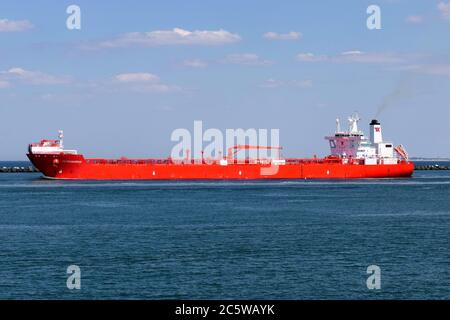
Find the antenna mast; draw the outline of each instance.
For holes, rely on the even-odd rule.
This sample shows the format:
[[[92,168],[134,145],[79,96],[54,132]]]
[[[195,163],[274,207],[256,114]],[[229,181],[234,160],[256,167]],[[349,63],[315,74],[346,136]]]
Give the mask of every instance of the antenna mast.
[[[63,130],[59,130],[58,133],[59,145],[61,149],[65,148],[63,146],[63,141],[64,137]]]

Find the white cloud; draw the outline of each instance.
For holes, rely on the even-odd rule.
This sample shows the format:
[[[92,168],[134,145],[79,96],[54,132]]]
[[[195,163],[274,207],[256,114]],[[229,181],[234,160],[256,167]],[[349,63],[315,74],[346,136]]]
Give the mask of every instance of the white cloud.
[[[0,19],[0,32],[17,32],[26,31],[33,28],[33,25],[27,20],[16,20]]]
[[[442,17],[447,20],[450,20],[450,2],[448,3],[443,2],[439,2],[437,6],[439,11],[440,11]]]
[[[181,88],[177,86],[168,85],[166,84],[160,84],[156,84],[142,85],[133,87],[132,90],[137,92],[146,93],[163,93],[176,92],[180,92]]]
[[[348,51],[350,52],[345,52],[338,56],[332,58],[337,62],[360,63],[371,63],[375,64],[396,63],[403,62],[404,59],[395,54],[387,53],[366,53],[359,51]]]
[[[406,22],[412,24],[421,24],[424,20],[424,18],[422,16],[418,15],[411,15],[406,18]]]
[[[63,77],[55,76],[41,72],[37,71],[29,71],[19,67],[15,67],[5,71],[0,71],[0,80],[4,81],[15,82],[19,82],[32,85],[53,85],[66,84],[70,82],[70,79],[67,77]]]
[[[357,50],[353,50],[351,51],[346,51],[341,53],[342,56],[351,56],[361,55],[365,54],[361,51]]]
[[[399,63],[404,62],[404,58],[396,54],[388,53],[367,53],[357,50],[348,51],[335,55],[315,55],[311,53],[301,53],[296,56],[297,60],[303,62],[323,62],[323,61],[339,63],[359,63],[376,64],[380,64]]]
[[[112,48],[134,46],[153,46],[176,45],[215,45],[233,43],[241,40],[241,38],[238,34],[234,34],[222,29],[218,30],[200,30],[190,31],[179,28],[175,28],[172,30],[161,30],[146,32],[134,32],[124,34],[116,38],[99,43],[97,47],[104,48]]]
[[[129,89],[133,91],[145,93],[148,92],[159,93],[163,93],[180,91],[182,89],[177,86],[169,85],[161,82],[159,76],[149,73],[123,73],[114,76],[113,82],[117,84],[121,84],[124,88]]]
[[[292,31],[284,34],[282,34],[274,32],[268,32],[263,35],[264,38],[270,40],[297,40],[301,38],[303,33]]]
[[[272,62],[271,61],[260,58],[258,55],[250,53],[245,53],[243,54],[231,54],[227,56],[226,57],[226,58],[222,60],[223,63],[232,64],[242,65],[253,66],[263,66],[272,64]]]
[[[191,60],[187,60],[183,61],[183,66],[195,68],[204,68],[208,66],[208,63],[202,60],[198,59],[195,59]]]
[[[153,74],[149,73],[126,73],[122,74],[119,74],[115,76],[115,80],[119,82],[126,83],[135,82],[133,83],[140,82],[157,82],[159,81],[159,77]]]
[[[291,87],[300,88],[308,88],[312,87],[313,83],[312,80],[298,80],[284,81],[276,80],[271,78],[266,80],[259,87],[268,88]]]
[[[264,88],[277,88],[283,86],[283,82],[281,81],[270,78],[270,79],[265,80],[260,86]]]
[[[315,55],[311,53],[301,53],[296,56],[296,57],[298,61],[307,62],[317,62],[324,61],[328,60],[328,56],[324,55]]]

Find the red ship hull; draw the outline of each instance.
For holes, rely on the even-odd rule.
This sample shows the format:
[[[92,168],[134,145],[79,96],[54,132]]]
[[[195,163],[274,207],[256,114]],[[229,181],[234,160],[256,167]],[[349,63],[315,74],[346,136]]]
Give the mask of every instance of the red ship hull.
[[[26,154],[35,167],[41,171],[46,178],[59,179],[94,180],[182,180],[205,179],[336,179],[410,177],[414,169],[414,163],[407,161],[400,161],[395,164],[387,164],[365,165],[358,161],[343,163],[341,159],[330,158],[316,159],[286,159],[286,163],[281,165],[274,165],[248,162],[244,163],[231,162],[224,166],[217,162],[210,164],[191,161],[187,163],[175,163],[168,159],[159,160],[157,159],[137,160],[119,159],[121,160],[86,159],[80,154],[36,154],[30,153]]]

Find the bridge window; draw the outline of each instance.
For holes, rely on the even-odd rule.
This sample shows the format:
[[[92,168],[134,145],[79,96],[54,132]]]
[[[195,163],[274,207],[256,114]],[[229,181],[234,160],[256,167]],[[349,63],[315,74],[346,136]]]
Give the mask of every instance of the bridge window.
[[[330,143],[330,147],[332,148],[336,148],[336,145],[335,140],[330,140],[329,143]]]

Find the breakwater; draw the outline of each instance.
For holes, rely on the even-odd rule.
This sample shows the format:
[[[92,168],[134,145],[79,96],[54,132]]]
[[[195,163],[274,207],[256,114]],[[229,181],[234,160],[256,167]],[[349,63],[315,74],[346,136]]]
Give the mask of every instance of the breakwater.
[[[22,167],[16,166],[12,166],[14,167],[0,167],[0,173],[28,173],[39,172],[39,170],[32,166],[25,166],[27,167],[20,166]]]
[[[415,165],[415,170],[450,170],[450,166],[445,165],[441,165],[435,164],[433,165]]]

